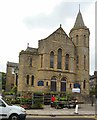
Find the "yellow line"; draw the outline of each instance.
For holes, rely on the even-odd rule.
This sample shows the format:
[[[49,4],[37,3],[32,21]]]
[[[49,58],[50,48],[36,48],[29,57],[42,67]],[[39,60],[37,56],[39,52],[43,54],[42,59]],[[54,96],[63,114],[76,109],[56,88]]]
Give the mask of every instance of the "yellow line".
[[[51,116],[28,116],[26,117],[37,118],[95,118],[95,116],[53,116],[55,117]]]

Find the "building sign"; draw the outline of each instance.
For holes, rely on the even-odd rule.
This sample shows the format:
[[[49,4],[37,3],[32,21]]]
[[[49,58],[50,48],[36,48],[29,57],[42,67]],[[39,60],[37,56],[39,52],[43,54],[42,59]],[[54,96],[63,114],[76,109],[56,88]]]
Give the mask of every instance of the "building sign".
[[[72,88],[72,92],[75,93],[80,93],[80,88]]]

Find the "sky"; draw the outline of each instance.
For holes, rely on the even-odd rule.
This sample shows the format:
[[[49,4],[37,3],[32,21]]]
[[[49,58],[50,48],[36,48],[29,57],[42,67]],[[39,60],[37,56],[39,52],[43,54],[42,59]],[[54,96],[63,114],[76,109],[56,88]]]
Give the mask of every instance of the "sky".
[[[38,48],[38,41],[47,37],[57,29],[60,25],[61,24],[65,32],[66,32],[68,36],[70,31],[73,27],[75,22],[75,20],[79,10],[79,3],[80,5],[80,10],[82,14],[85,25],[90,29],[90,74],[92,75],[94,74],[95,66],[95,0],[84,0],[73,0],[64,0],[0,0],[0,72],[6,72],[6,67],[7,61],[12,62],[18,63],[19,61],[19,53],[21,50],[25,50],[27,48],[27,44],[29,43],[29,47]]]

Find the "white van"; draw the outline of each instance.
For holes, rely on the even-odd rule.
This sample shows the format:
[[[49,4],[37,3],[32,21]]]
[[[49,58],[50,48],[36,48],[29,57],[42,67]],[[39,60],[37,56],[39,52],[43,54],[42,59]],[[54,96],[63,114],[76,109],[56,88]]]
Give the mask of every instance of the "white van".
[[[15,120],[25,120],[26,118],[26,110],[23,108],[19,106],[11,105],[6,102],[2,97],[1,95],[0,98],[0,119],[4,119]]]

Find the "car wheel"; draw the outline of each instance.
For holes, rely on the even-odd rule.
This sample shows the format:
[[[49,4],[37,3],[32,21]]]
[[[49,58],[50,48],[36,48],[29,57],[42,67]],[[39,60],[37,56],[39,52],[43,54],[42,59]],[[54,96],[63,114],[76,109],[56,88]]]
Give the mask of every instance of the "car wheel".
[[[16,114],[12,114],[9,118],[9,120],[19,120],[19,116]]]

